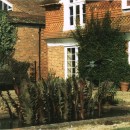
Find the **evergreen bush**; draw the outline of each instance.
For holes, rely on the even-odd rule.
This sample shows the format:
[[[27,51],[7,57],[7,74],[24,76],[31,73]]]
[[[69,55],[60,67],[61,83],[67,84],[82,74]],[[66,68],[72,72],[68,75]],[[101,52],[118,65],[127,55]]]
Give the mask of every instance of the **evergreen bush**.
[[[118,23],[114,24],[117,26],[113,27],[111,19],[111,15],[110,12],[106,12],[106,13],[103,19],[95,18],[94,17],[92,12],[91,19],[87,21],[85,28],[81,28],[80,26],[77,26],[77,30],[72,32],[74,39],[78,42],[79,48],[79,55],[78,53],[79,59],[79,76],[83,78],[88,78],[89,80],[101,82],[107,80],[115,82],[119,82],[124,76],[125,73],[130,75],[130,68],[128,64],[128,55],[126,52],[126,42],[124,38],[123,33],[120,32],[120,29]],[[125,65],[126,69],[123,69]],[[120,74],[124,73],[123,74],[123,75]]]

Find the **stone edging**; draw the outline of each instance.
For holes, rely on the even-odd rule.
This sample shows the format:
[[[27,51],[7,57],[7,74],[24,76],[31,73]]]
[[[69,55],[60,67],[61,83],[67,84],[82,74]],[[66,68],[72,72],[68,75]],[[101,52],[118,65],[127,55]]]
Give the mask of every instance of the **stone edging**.
[[[84,120],[78,121],[67,122],[54,124],[45,125],[35,126],[20,128],[16,128],[13,130],[23,130],[28,129],[35,130],[33,129],[43,130],[41,129],[48,130],[56,130],[60,129],[64,127],[69,127],[69,128],[73,126],[74,127],[82,125],[89,125],[87,124],[91,125],[95,125],[99,124],[99,125],[103,124],[107,125],[111,125],[115,123],[118,123],[116,124],[123,122],[130,122],[130,115],[126,116],[122,116],[112,117],[103,118],[95,119]]]

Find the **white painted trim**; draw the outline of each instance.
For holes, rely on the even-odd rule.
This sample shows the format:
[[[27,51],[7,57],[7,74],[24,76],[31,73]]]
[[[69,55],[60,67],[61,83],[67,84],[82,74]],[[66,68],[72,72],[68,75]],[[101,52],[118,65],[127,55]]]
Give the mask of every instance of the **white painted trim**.
[[[1,0],[1,1],[10,6],[13,7],[13,4],[11,3],[7,0]]]
[[[64,67],[65,73],[65,79],[69,77],[66,75],[68,75],[67,64],[67,49],[70,48],[75,48],[75,61],[76,71],[75,69],[76,72],[74,73],[78,73],[78,46],[72,46],[68,47],[65,47],[64,50],[64,57],[65,55],[64,60],[64,65],[65,69]]]
[[[71,46],[75,46],[79,44],[72,38],[67,38],[65,39],[50,39],[46,40],[47,45],[51,47],[52,46],[66,46],[64,47]]]
[[[73,30],[76,29],[76,5],[80,5],[80,16],[81,22],[80,20],[80,25],[83,26],[85,25],[83,22],[82,14],[83,16],[82,7],[84,3],[85,5],[85,0],[74,0],[74,2],[72,3],[69,2],[69,0],[62,0],[64,7],[64,22],[63,31]],[[73,14],[74,13],[73,15],[75,20],[74,21],[74,25],[70,25],[70,14],[69,7],[71,6],[75,7],[74,8]]]
[[[122,2],[122,9],[126,10],[124,9],[130,9],[130,6],[127,6],[127,0],[121,0]]]
[[[130,40],[128,43],[128,62],[130,65]]]
[[[67,78],[67,48],[76,48],[76,50],[75,51],[77,55],[75,60],[76,62],[76,66],[78,66],[78,43],[72,38],[67,38],[63,39],[47,39],[46,42],[48,47],[50,47],[63,46],[64,48],[64,75],[65,73],[64,77]]]
[[[4,10],[4,4],[8,5],[7,6],[7,11],[13,10],[13,4],[8,1],[9,0],[0,0],[1,1],[2,1],[2,10]],[[8,9],[8,6],[12,7],[10,8],[12,9]]]
[[[67,48],[64,48],[64,76],[66,80],[67,77]]]
[[[61,46],[67,47],[71,46],[75,46],[75,44],[64,44],[66,43],[60,44],[55,44],[51,43],[53,44],[50,43],[46,44],[50,47]]]

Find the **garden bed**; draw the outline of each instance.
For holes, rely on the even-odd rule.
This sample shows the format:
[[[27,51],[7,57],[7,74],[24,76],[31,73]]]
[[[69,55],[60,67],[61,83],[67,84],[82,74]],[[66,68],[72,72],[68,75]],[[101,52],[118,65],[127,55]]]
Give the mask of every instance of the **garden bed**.
[[[130,126],[130,92],[126,92],[118,91],[115,97],[115,98],[118,102],[118,104],[116,105],[112,105],[106,104],[104,107],[103,115],[102,118],[96,119],[91,119],[79,121],[68,122],[56,124],[43,125],[39,126],[23,128],[19,128],[19,130],[22,129],[53,129],[57,130],[59,129],[66,130],[70,129],[68,130],[99,130],[114,129],[116,128]],[[5,106],[1,106],[1,110],[0,112],[2,120],[4,118],[10,117],[9,116],[7,112],[4,108],[4,107]],[[17,100],[17,98],[14,91],[11,91],[12,96]],[[20,127],[22,126],[10,126],[10,128],[13,128]],[[4,95],[6,98],[6,93]],[[14,123],[17,125],[18,125],[18,123]],[[0,104],[2,105],[2,103]],[[14,124],[13,122],[12,124]]]

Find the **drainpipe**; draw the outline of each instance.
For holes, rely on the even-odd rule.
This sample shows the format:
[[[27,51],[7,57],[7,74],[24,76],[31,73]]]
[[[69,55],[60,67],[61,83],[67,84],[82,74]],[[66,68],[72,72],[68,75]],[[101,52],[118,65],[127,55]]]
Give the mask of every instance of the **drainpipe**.
[[[39,35],[39,64],[38,62],[39,66],[38,68],[39,74],[39,81],[41,78],[41,27],[39,27],[39,33],[38,31]]]

